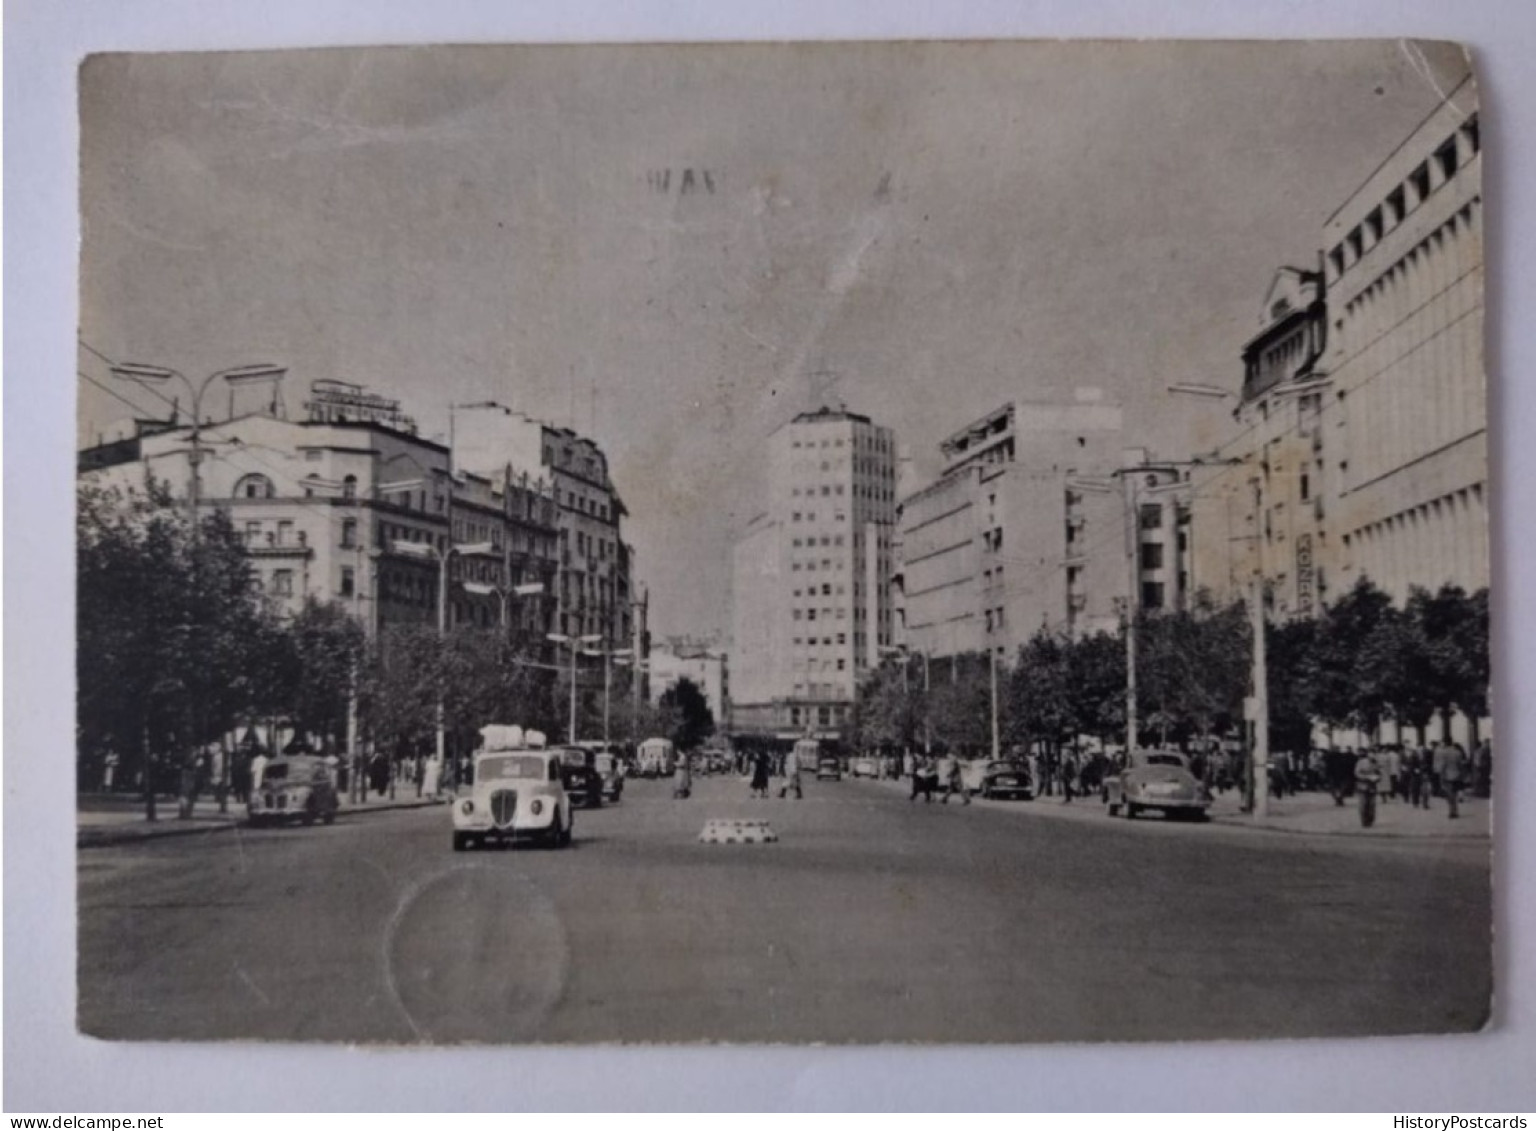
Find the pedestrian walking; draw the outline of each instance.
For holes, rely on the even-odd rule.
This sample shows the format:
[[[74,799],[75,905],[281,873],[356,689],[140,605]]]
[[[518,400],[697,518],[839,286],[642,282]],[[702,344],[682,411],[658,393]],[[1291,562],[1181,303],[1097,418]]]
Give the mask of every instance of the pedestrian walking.
[[[923,756],[915,758],[911,776],[911,793],[908,801],[915,801],[920,793],[924,798],[926,803],[931,803],[937,783],[937,773],[934,761],[931,757]]]
[[[766,751],[759,751],[754,757],[752,763],[752,776],[750,786],[750,796],[754,798],[768,798],[770,757]]]
[[[679,755],[675,773],[673,799],[686,799],[691,798],[692,772],[691,755],[686,751]]]
[[[1483,739],[1476,747],[1474,774],[1474,796],[1481,798],[1491,798],[1492,762],[1493,758],[1490,739]]]
[[[970,797],[963,785],[962,772],[959,759],[953,757],[949,759],[946,777],[946,791],[941,801],[946,804],[950,797],[957,794],[961,797],[965,805],[970,805]]]
[[[1445,739],[1435,747],[1434,760],[1434,770],[1441,784],[1441,788],[1447,802],[1449,819],[1459,818],[1459,795],[1464,776],[1464,755],[1459,748]]]
[[[1060,766],[1063,795],[1062,804],[1070,804],[1075,794],[1075,789],[1079,768],[1075,754],[1069,750],[1062,755]]]
[[[801,773],[800,758],[796,750],[792,749],[785,758],[784,768],[786,780],[780,790],[779,799],[785,799],[789,791],[793,791],[796,799],[802,799]]]

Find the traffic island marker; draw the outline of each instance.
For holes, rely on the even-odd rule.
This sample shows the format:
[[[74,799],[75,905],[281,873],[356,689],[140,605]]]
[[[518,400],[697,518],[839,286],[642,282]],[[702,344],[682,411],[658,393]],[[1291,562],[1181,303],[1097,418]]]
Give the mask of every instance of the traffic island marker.
[[[708,819],[698,838],[700,843],[713,844],[736,844],[775,843],[779,838],[766,819]]]

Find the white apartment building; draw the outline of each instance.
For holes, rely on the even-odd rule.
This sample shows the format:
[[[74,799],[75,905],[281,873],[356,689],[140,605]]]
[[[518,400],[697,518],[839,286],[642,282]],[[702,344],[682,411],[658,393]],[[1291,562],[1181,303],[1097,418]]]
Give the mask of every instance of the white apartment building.
[[[892,539],[896,507],[896,446],[893,432],[856,413],[827,407],[798,415],[768,438],[767,506],[738,537],[733,551],[732,729],[786,734],[807,729],[833,734],[848,718],[862,673],[879,663],[880,651],[894,642]]]
[[[1104,402],[1095,390],[1082,390],[1072,403],[1009,402],[948,436],[940,445],[946,463],[938,479],[904,497],[900,510],[901,591],[904,610],[903,643],[912,650],[937,659],[993,648],[1005,658],[1042,628],[1075,634],[1115,625],[1127,582],[1125,507],[1111,476],[1117,466],[1121,441],[1122,409]]]

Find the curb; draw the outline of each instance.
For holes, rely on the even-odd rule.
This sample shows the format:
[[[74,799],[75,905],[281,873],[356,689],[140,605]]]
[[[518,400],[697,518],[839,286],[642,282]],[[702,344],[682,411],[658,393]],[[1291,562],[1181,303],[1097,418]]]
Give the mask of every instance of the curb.
[[[1210,824],[1261,832],[1271,832],[1294,835],[1366,840],[1395,840],[1425,843],[1461,843],[1492,842],[1491,833],[1476,832],[1466,833],[1418,833],[1369,830],[1323,830],[1299,828],[1270,823],[1255,823],[1252,819],[1239,816],[1219,816],[1209,818]]]
[[[1421,833],[1372,830],[1323,830],[1292,827],[1271,823],[1257,824],[1249,817],[1234,815],[1209,815],[1206,824],[1256,833],[1275,833],[1290,836],[1325,837],[1338,840],[1395,841],[1435,844],[1492,843],[1492,832],[1447,833]],[[1050,808],[1015,808],[1010,805],[1001,808],[1033,815],[1046,820],[1063,819],[1094,824],[1094,818],[1053,812]],[[902,783],[881,781],[898,789]],[[1096,798],[1091,803],[1096,806],[1100,804]],[[1036,798],[1030,805],[1037,804],[1040,799]]]
[[[105,847],[150,840],[199,835],[210,835],[248,826],[245,818],[229,816],[220,818],[206,818],[182,821],[174,817],[156,822],[151,828],[148,822],[77,829],[76,849]],[[342,817],[425,808],[449,803],[449,799],[414,799],[341,809],[337,817]]]

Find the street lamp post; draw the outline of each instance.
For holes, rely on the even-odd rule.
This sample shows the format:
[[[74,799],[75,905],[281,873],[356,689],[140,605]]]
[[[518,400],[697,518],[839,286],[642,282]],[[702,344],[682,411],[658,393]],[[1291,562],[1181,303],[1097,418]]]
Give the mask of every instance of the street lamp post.
[[[582,650],[581,645],[600,642],[602,638],[596,634],[574,637],[561,633],[548,633],[547,640],[569,648],[571,657],[570,670],[570,702],[568,730],[568,742],[574,745],[577,740],[577,654]]]
[[[200,468],[203,452],[201,445],[202,398],[214,382],[223,379],[231,388],[278,381],[287,373],[286,367],[268,363],[257,363],[223,369],[210,374],[199,383],[195,383],[179,371],[166,367],[136,363],[119,363],[111,366],[110,371],[115,377],[151,387],[174,381],[179,382],[187,389],[191,404],[188,501],[189,516],[194,538],[197,538],[197,519],[201,493]]]
[[[545,588],[542,583],[515,584],[509,587],[479,582],[466,582],[462,584],[466,592],[482,596],[496,596],[499,602],[499,624],[505,633],[509,628],[509,603],[513,597],[523,597],[542,594]]]
[[[625,663],[632,654],[632,649],[628,648],[605,650],[584,649],[582,654],[592,657],[601,657],[604,661],[603,741],[606,746],[610,739],[611,664],[614,662]]]
[[[203,453],[201,443],[202,397],[213,384],[221,379],[232,388],[281,380],[287,371],[286,367],[268,363],[257,363],[214,371],[196,384],[182,373],[168,367],[129,362],[111,365],[110,372],[118,379],[131,381],[149,388],[175,381],[180,383],[188,390],[191,413],[189,444],[188,516],[190,532],[194,544],[200,543],[199,514],[201,491],[200,469]],[[153,754],[145,743],[146,820],[156,821]],[[230,754],[226,749],[221,760],[220,812],[226,812],[230,775]],[[190,809],[183,809],[184,814],[190,816]]]
[[[491,553],[494,548],[491,543],[449,544],[441,548],[429,543],[394,541],[391,546],[395,552],[408,556],[435,560],[438,568],[437,628],[440,643],[447,639],[447,623],[448,562],[455,555],[479,555]],[[446,733],[443,689],[439,684],[435,712],[435,756],[439,777],[439,787],[446,768]]]
[[[1264,551],[1264,519],[1263,474],[1253,477],[1254,571],[1250,586],[1249,604],[1252,621],[1252,695],[1248,712],[1254,729],[1250,750],[1250,760],[1245,801],[1245,808],[1261,819],[1268,814],[1269,716],[1266,637]],[[1236,396],[1232,391],[1198,383],[1180,383],[1168,386],[1168,392],[1218,399]],[[1240,458],[1220,461],[1231,466],[1249,461]],[[1258,448],[1266,451],[1267,438],[1261,432]],[[1288,395],[1286,390],[1275,390],[1274,396]]]

